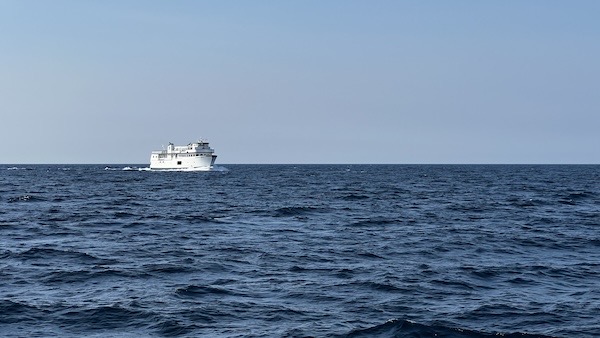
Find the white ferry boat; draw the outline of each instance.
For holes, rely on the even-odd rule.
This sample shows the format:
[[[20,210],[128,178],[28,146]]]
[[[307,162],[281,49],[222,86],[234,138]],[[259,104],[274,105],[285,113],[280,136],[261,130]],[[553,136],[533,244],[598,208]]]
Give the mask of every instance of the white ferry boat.
[[[155,170],[210,170],[213,166],[217,156],[212,148],[209,147],[209,143],[205,140],[201,140],[184,146],[176,146],[172,143],[169,143],[166,150],[152,151],[150,162],[150,169]]]

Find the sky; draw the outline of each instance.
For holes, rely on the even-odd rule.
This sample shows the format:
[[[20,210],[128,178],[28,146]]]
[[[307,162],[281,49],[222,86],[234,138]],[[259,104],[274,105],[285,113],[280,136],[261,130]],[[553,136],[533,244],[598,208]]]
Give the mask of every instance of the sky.
[[[184,144],[206,137],[218,155],[217,163],[359,163],[372,164],[549,163],[600,164],[600,1],[506,0],[497,1],[461,0],[376,0],[221,1],[83,0],[0,0],[0,163],[149,163],[150,152],[170,142]]]

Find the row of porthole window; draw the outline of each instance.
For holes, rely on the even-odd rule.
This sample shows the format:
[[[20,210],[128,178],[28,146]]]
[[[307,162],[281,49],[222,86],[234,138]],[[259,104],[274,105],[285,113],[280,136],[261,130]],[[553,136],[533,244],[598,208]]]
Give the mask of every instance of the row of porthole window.
[[[205,154],[175,154],[175,157],[190,157],[205,156],[209,156]],[[157,155],[153,155],[153,157],[160,157]],[[162,157],[167,157],[165,156],[159,156]]]
[[[204,156],[208,156],[205,154],[175,154],[175,157],[191,157]]]

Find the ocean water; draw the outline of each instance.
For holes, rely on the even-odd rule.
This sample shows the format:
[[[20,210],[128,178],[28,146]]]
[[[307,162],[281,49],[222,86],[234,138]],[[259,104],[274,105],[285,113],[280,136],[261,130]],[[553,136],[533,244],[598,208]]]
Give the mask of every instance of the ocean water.
[[[481,165],[225,165],[212,172],[153,172],[124,166],[76,165],[0,165],[0,337],[436,337],[539,337],[600,337],[600,166]]]

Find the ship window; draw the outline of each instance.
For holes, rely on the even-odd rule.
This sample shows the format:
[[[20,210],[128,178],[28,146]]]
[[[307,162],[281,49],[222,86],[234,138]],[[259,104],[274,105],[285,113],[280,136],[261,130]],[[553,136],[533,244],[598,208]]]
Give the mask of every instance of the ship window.
[[[181,165],[181,161],[177,161],[177,165]]]

